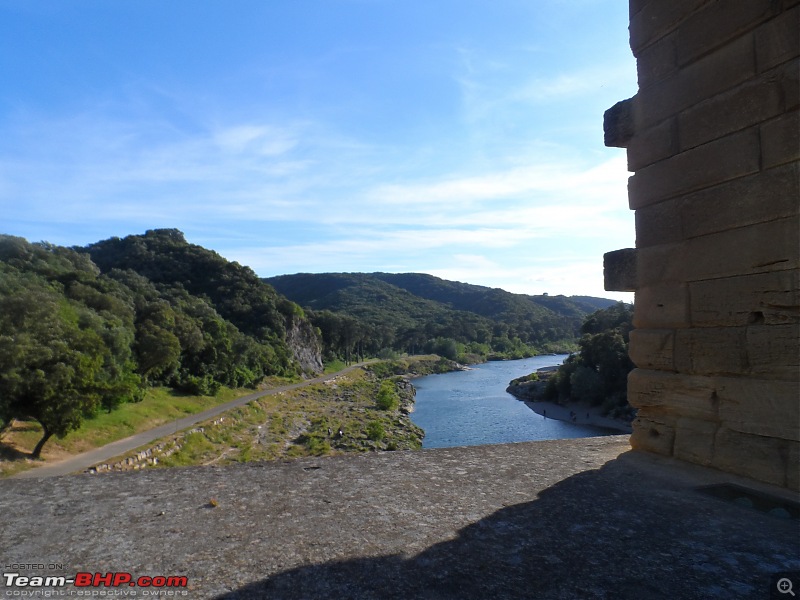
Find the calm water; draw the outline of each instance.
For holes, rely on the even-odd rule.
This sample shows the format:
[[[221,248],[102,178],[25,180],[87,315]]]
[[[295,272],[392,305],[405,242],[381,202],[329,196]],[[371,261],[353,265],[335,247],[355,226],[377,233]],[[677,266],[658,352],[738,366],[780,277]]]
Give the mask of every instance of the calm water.
[[[596,436],[607,434],[609,430],[543,418],[504,390],[511,380],[530,373],[542,367],[560,365],[567,355],[535,357],[521,360],[491,362],[473,366],[472,370],[427,376],[412,381],[417,391],[415,411],[411,415],[413,422],[424,429],[426,433],[423,444],[424,448],[449,447]]]

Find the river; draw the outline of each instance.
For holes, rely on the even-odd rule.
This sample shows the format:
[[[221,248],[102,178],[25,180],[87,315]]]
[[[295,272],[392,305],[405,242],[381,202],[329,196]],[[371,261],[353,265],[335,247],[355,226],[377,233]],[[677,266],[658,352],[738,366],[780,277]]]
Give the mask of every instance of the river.
[[[611,433],[606,429],[547,419],[535,413],[523,402],[504,391],[511,380],[548,366],[560,365],[567,355],[547,355],[512,361],[495,361],[472,366],[471,370],[426,376],[412,381],[417,391],[415,409],[411,416],[413,422],[425,430],[423,448],[436,448],[596,436]]]

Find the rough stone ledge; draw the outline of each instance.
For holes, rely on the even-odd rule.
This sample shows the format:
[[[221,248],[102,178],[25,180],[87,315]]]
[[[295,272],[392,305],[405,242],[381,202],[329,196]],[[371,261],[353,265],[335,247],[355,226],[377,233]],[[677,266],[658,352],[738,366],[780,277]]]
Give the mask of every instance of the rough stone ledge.
[[[713,470],[630,451],[627,436],[591,438],[248,464],[219,468],[193,468],[3,481],[0,485],[0,533],[6,562],[63,563],[65,573],[125,571],[140,575],[181,575],[189,578],[189,598],[352,598],[356,599],[415,598],[767,598],[771,572],[800,570],[800,540],[797,520],[782,519],[699,494],[696,486],[740,479]],[[785,491],[745,481],[748,486],[785,495]]]

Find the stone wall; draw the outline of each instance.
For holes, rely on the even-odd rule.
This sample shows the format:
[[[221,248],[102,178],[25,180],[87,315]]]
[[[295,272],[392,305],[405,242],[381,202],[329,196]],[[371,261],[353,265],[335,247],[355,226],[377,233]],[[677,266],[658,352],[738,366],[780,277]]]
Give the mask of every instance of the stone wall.
[[[606,145],[628,148],[629,204],[636,217],[636,248],[606,254],[606,289],[635,291],[635,317],[629,352],[637,368],[629,377],[629,402],[639,410],[631,440],[633,447],[717,468],[797,490],[800,486],[800,217],[800,111],[800,7],[797,0],[630,0],[630,44],[637,61],[639,88],[637,95],[610,108],[605,117]]]

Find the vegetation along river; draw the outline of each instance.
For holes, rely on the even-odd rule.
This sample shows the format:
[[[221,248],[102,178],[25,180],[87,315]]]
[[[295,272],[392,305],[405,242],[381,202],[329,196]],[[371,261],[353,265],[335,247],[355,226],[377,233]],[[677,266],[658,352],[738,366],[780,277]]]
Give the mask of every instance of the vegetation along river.
[[[414,380],[413,384],[417,391],[415,409],[411,416],[414,423],[425,430],[423,448],[451,447],[542,440],[588,437],[613,433],[606,429],[548,419],[536,414],[523,402],[504,392],[510,381],[544,367],[560,365],[568,355],[546,355],[519,360],[490,362],[472,366],[471,370],[426,376]]]

